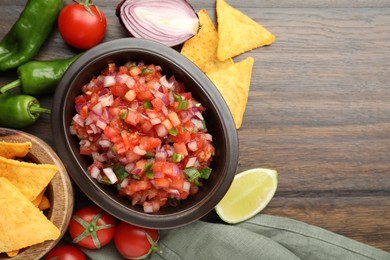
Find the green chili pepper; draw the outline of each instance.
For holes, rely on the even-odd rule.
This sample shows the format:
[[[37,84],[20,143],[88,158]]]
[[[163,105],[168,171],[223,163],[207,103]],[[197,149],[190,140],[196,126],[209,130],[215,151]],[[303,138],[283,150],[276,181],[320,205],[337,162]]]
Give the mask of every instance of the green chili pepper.
[[[27,95],[14,95],[7,91],[0,95],[0,126],[4,127],[15,128],[23,128],[33,124],[37,121],[41,113],[50,113],[50,110],[45,108],[40,107],[39,103],[37,99],[31,96]]]
[[[32,95],[36,97],[41,95],[54,93],[57,85],[63,76],[63,75],[68,68],[81,54],[76,55],[66,59],[61,59],[45,61],[31,61],[24,64],[18,67],[17,71],[19,79],[10,83],[6,85],[2,88],[2,93],[12,88],[16,87],[21,86],[21,90],[23,94]]]
[[[0,43],[0,71],[4,71],[15,68],[25,63],[33,58],[37,53],[50,34],[56,22],[58,16],[63,6],[63,0],[29,0],[19,18],[9,31],[4,37]]]

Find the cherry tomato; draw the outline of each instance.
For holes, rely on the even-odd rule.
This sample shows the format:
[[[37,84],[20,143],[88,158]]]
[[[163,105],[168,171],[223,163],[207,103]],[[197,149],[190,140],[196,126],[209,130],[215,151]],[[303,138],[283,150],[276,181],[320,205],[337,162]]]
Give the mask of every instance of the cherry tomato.
[[[54,248],[46,255],[45,260],[54,260],[52,259],[59,260],[86,260],[86,258],[84,254],[81,250],[74,246],[67,245],[63,245]]]
[[[89,249],[94,249],[99,248],[109,243],[113,239],[115,232],[115,219],[109,214],[96,206],[91,206],[89,207],[83,208],[74,213],[69,225],[69,232],[74,243]]]
[[[103,12],[96,6],[92,4],[90,0],[82,0],[85,2],[79,3],[79,2],[67,5],[60,12],[58,19],[58,29],[64,41],[70,45],[79,49],[88,49],[98,44],[104,37],[106,30],[106,18]]]
[[[114,239],[115,245],[117,249],[123,257],[130,259],[143,259],[147,257],[154,251],[158,251],[159,249],[157,243],[159,238],[159,234],[158,230],[144,228],[132,225],[122,221],[118,224]]]

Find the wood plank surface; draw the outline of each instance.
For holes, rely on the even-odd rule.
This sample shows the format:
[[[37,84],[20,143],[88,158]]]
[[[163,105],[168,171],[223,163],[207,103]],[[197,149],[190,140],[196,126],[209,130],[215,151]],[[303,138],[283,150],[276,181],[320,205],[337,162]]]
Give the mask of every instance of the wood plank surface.
[[[276,35],[276,42],[270,46],[254,50],[237,57],[236,61],[251,55],[255,60],[250,92],[242,127],[238,131],[240,144],[239,171],[257,167],[268,167],[277,169],[280,173],[278,192],[263,213],[288,217],[312,224],[390,252],[390,61],[390,1],[355,1],[316,1],[312,0],[292,1],[283,1],[228,0],[227,2],[245,13]],[[70,56],[76,51],[64,44],[56,28],[35,59],[50,59]],[[2,38],[16,20],[26,1],[16,0],[2,0],[0,11],[0,38]],[[108,17],[108,29],[104,41],[127,37],[115,14],[116,1],[95,1]],[[50,117],[42,117],[38,123],[26,130],[53,144],[53,134],[50,128]],[[214,1],[190,0],[196,11],[206,7],[215,22]],[[17,78],[15,72],[0,73],[1,86]],[[50,96],[39,99],[44,106],[56,105]]]

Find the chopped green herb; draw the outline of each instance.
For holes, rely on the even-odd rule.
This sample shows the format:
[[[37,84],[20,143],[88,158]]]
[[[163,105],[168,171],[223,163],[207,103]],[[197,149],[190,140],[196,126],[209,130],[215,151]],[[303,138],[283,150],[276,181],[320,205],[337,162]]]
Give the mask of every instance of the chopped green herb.
[[[212,171],[212,169],[208,167],[205,167],[201,169],[200,172],[200,178],[204,179],[208,179]]]
[[[140,176],[135,174],[131,174],[131,178],[137,180],[141,179],[140,178]]]
[[[151,72],[153,72],[153,70],[146,68],[144,68],[141,73],[141,77],[142,76]]]
[[[188,180],[191,182],[194,182],[196,184],[198,181],[199,176],[200,178],[200,174],[198,170],[194,167],[186,167],[184,171]]]
[[[188,107],[188,100],[181,100],[180,102],[179,100],[178,110],[186,110]]]
[[[177,136],[178,132],[177,128],[172,128],[169,130],[169,134],[171,134],[173,136]]]
[[[154,173],[151,171],[146,171],[145,174],[146,177],[150,179],[154,179]]]
[[[153,162],[149,162],[144,166],[144,170],[143,168],[144,172],[146,172],[150,171],[153,165]]]
[[[178,154],[174,152],[172,155],[172,162],[179,162],[183,159],[183,155],[179,154]]]
[[[109,185],[113,184],[112,183],[109,179],[101,179],[100,178],[99,183]]]
[[[127,112],[124,112],[120,114],[120,118],[123,119],[125,119],[127,116]]]
[[[143,105],[145,109],[152,109],[153,107],[152,103],[149,101],[144,101]]]
[[[113,170],[115,173],[119,181],[120,182],[124,180],[125,178],[129,176],[129,173],[128,173],[123,165],[119,165],[118,167],[114,168],[113,169]]]
[[[146,159],[150,159],[155,157],[155,154],[151,152],[147,152],[143,157]]]
[[[178,94],[173,92],[174,99],[179,102],[183,101],[182,100],[182,97]]]

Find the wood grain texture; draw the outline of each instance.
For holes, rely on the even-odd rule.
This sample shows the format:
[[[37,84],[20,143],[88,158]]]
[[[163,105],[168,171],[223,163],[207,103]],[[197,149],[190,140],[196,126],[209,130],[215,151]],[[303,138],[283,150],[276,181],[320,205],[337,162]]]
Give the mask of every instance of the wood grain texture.
[[[255,60],[249,98],[242,126],[239,130],[240,152],[238,171],[259,167],[269,167],[277,169],[280,173],[279,186],[275,197],[263,213],[289,217],[319,226],[386,251],[390,252],[390,123],[390,1],[370,1],[324,0],[283,1],[228,0],[227,2],[247,14],[276,35],[276,42],[271,46],[260,48],[236,57],[235,62],[251,55]],[[65,45],[55,29],[36,59],[50,59],[72,55],[76,51]],[[108,21],[108,30],[104,41],[126,37],[126,32],[121,28],[115,15],[116,1],[95,1],[106,14]],[[26,1],[3,0],[0,9],[0,38],[10,28]],[[38,123],[26,130],[53,144],[53,134],[50,128],[50,117],[42,117]],[[191,0],[196,11],[206,7],[215,22],[214,1]],[[16,78],[15,72],[0,73],[0,84],[4,84]],[[49,96],[40,99],[44,106],[56,105]]]

